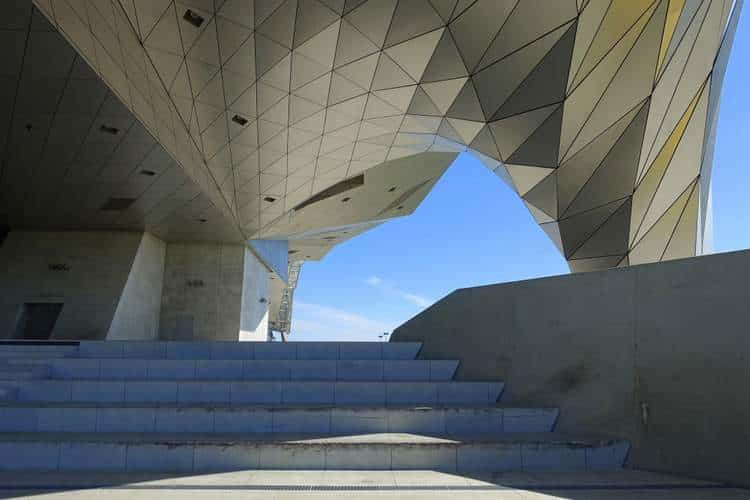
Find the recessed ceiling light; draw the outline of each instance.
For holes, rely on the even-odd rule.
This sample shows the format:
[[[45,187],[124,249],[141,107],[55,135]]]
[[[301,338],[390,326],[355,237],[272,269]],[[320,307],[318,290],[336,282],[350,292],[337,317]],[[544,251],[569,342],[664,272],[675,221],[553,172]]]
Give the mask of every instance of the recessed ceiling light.
[[[267,202],[272,203],[276,201],[276,198],[269,196],[267,196],[262,199]]]
[[[198,28],[203,24],[204,18],[195,12],[189,9],[184,13],[183,19],[195,27]]]
[[[105,211],[123,211],[130,207],[136,200],[135,198],[109,198],[100,208],[100,210]]]
[[[397,188],[398,187],[394,186],[389,189],[388,188],[388,192],[394,192]]]
[[[115,127],[111,127],[104,124],[103,123],[100,127],[100,131],[107,134],[112,135],[116,135],[119,133],[119,129]]]
[[[346,202],[350,201],[351,198],[350,197],[346,197],[341,200],[342,202]]]
[[[151,170],[144,169],[140,171],[140,175],[141,174],[145,176],[155,176],[156,174],[157,173]]]
[[[236,114],[232,117],[232,121],[240,125],[240,126],[244,126],[247,125],[248,121],[247,119],[237,114]]]

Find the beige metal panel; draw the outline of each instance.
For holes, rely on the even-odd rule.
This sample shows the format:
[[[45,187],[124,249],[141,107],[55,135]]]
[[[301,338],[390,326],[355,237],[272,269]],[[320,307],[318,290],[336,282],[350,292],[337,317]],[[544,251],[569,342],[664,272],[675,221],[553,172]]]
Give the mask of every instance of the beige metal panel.
[[[711,70],[732,10],[730,1],[611,0],[561,1],[541,12],[539,0],[461,2],[450,8],[424,0],[409,2],[367,0],[334,8],[329,3],[285,1],[273,3],[225,2],[215,9],[213,2],[136,1],[124,8],[119,1],[106,0],[95,5],[37,0],[46,13],[175,161],[229,226],[246,238],[266,232],[293,239],[296,234],[324,234],[328,230],[372,220],[370,211],[352,208],[304,219],[293,209],[306,200],[346,179],[392,170],[388,165],[399,161],[406,172],[427,153],[470,151],[520,192],[532,213],[569,257],[580,249],[578,269],[624,263],[631,246],[669,211],[676,196],[711,162],[699,151],[680,146],[683,135],[702,145],[710,115],[701,108],[702,126],[692,120],[690,133],[671,135]],[[144,185],[117,169],[108,161],[96,186],[127,179],[122,191],[148,197],[137,208],[150,207],[149,221],[180,219],[177,201],[158,202]],[[145,142],[114,150],[123,164],[149,160]],[[667,244],[639,245],[636,261],[660,261]],[[8,182],[24,184],[23,159],[8,164]],[[46,128],[44,113],[55,115],[50,103],[40,100],[35,118]],[[93,183],[100,170],[92,166],[75,179]],[[110,154],[104,145],[86,148],[93,166],[97,154]],[[184,186],[166,182],[158,192],[167,196]],[[678,246],[691,239],[681,233],[668,254],[682,254]],[[77,197],[97,190],[70,184]],[[51,66],[45,79],[67,79]],[[56,93],[75,103],[75,93]],[[616,248],[617,255],[595,255]],[[104,225],[110,216],[96,217]],[[386,211],[379,218],[399,215]]]

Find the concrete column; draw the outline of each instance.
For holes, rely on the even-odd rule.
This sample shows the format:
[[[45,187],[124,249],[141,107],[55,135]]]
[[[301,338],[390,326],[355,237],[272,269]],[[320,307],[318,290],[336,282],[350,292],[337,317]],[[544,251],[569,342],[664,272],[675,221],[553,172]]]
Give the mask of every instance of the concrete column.
[[[163,340],[213,340],[234,341],[238,339],[243,281],[244,245],[216,243],[169,243],[167,246],[159,337]]]
[[[269,300],[270,290],[270,272],[248,247],[244,252],[244,263],[240,322],[239,341],[268,341]]]

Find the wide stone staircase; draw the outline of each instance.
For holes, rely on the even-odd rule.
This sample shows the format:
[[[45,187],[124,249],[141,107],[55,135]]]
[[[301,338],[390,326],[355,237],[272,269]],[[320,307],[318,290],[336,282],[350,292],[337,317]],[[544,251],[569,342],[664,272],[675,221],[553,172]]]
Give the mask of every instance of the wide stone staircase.
[[[559,412],[553,408],[511,408],[502,406],[503,382],[453,381],[457,360],[415,360],[421,344],[404,342],[376,343],[99,342],[86,341],[63,343],[0,343],[0,471],[208,472],[265,469],[332,470],[430,470],[460,472],[608,470],[621,468],[630,446],[625,441],[593,437],[570,436],[552,432]]]

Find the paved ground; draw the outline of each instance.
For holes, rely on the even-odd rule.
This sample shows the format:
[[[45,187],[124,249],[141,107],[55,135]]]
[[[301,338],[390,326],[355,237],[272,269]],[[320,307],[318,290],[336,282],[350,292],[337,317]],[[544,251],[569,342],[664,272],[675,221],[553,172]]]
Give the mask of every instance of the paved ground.
[[[52,473],[0,474],[0,498],[26,498],[63,500],[105,498],[129,500],[162,499],[288,499],[368,498],[379,499],[502,499],[525,500],[568,499],[572,500],[625,499],[687,500],[702,499],[750,499],[750,490],[727,488],[717,484],[637,471],[566,473],[511,473],[465,476],[427,471],[245,471],[228,473],[185,476],[165,476],[129,474],[66,474]]]

